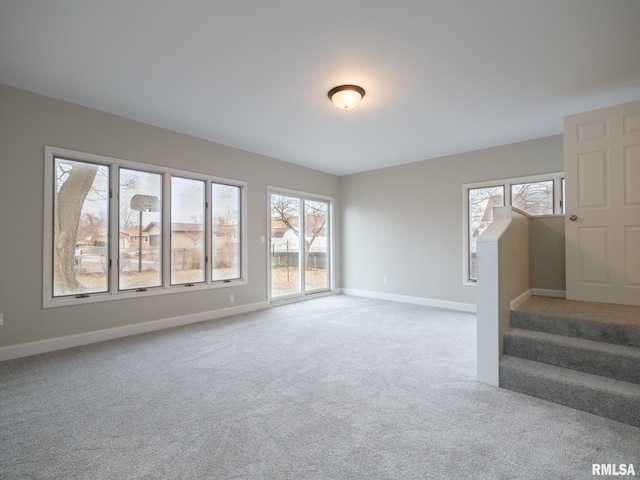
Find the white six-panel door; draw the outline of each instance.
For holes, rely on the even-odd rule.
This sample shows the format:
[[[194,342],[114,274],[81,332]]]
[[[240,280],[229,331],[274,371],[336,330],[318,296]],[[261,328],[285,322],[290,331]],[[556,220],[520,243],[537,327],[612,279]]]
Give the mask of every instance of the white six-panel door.
[[[640,305],[640,101],[622,105],[566,117],[564,124],[564,144],[566,203],[566,255],[567,299],[635,305]]]

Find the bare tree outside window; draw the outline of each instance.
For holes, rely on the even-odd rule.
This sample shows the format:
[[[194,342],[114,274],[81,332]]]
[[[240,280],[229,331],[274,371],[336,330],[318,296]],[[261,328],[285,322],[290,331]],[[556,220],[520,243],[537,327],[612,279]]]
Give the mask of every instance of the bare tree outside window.
[[[553,180],[515,184],[511,186],[511,205],[532,215],[544,215],[553,214],[554,209],[553,200],[554,200],[553,193]]]
[[[477,188],[468,190],[469,200],[469,278],[472,280],[477,280],[477,239],[491,223],[493,220],[493,208],[499,206],[504,206],[504,186],[496,186],[492,187]]]
[[[108,291],[108,277],[104,267],[105,261],[90,251],[93,226],[97,229],[104,228],[103,219],[108,218],[108,186],[109,170],[107,166],[55,157],[55,173],[53,264],[53,297]]]
[[[305,291],[328,288],[327,261],[327,237],[326,233],[327,229],[328,211],[329,204],[327,202],[304,200],[305,224],[304,247],[304,263],[306,271],[305,278]]]
[[[120,229],[132,229],[138,225],[139,216],[139,212],[132,210],[130,204],[130,199],[129,199],[122,195],[119,204],[119,213]],[[139,178],[136,171],[121,169],[120,172],[120,188],[124,188],[127,190],[137,190]]]
[[[532,217],[544,215],[551,215],[563,213],[564,199],[564,175],[561,171],[556,173],[542,174],[473,183],[463,185],[463,190],[466,200],[464,219],[465,230],[463,243],[465,247],[463,263],[463,281],[465,285],[474,284],[477,280],[477,239],[493,220],[493,209],[498,206],[509,206],[522,211]]]
[[[272,296],[295,294],[301,292],[301,274],[299,267],[301,263],[300,256],[300,234],[299,230],[301,201],[299,198],[275,194],[271,194],[271,229],[272,233],[271,250],[271,280]]]
[[[202,223],[202,216],[192,215],[189,220],[190,221],[184,231],[184,235],[187,239],[191,241],[191,247],[195,248],[204,244],[204,233]]]
[[[121,295],[126,297],[143,296],[150,287],[179,290],[196,283],[199,290],[243,283],[244,259],[243,205],[245,182],[172,169],[54,147],[45,146],[44,198],[43,295],[43,308],[109,300]]]
[[[277,296],[302,292],[300,267],[304,269],[304,292],[329,288],[327,239],[329,202],[276,194],[271,194],[271,258],[272,295]],[[302,210],[304,218],[300,218]]]

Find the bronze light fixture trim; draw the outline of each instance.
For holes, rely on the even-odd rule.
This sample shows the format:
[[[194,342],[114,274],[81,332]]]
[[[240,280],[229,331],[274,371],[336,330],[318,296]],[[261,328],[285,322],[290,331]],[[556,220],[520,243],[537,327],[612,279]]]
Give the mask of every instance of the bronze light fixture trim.
[[[365,94],[365,90],[357,85],[341,85],[333,88],[328,92],[328,96],[334,104],[337,107],[341,109],[348,109],[353,108],[358,105],[358,104]]]

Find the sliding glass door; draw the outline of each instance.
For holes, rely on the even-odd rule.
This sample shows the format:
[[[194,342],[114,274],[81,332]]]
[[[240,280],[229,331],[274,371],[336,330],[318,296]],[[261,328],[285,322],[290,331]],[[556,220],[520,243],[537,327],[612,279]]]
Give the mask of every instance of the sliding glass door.
[[[302,292],[301,273],[299,266],[301,265],[300,256],[301,251],[300,246],[300,223],[301,199],[280,194],[272,193],[271,198],[271,298],[287,295],[294,295]]]
[[[309,292],[320,291],[329,289],[327,234],[328,230],[328,221],[329,203],[325,201],[309,200],[303,200],[305,236],[304,237],[304,255],[303,264],[305,265],[304,274],[304,278],[305,292]]]
[[[270,299],[276,299],[292,296],[298,296],[330,290],[331,286],[330,235],[330,200],[287,191],[271,190],[270,195],[271,212],[270,217]]]

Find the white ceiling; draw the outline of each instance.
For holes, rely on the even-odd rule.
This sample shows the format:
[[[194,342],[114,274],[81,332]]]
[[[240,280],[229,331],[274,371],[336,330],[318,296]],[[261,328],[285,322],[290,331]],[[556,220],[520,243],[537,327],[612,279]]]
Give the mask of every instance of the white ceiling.
[[[563,116],[640,98],[640,0],[329,0],[320,1],[293,0],[0,0],[0,82],[199,137],[327,172],[342,175],[561,133]],[[366,96],[356,109],[345,111],[335,108],[326,96],[329,89],[342,83],[355,83],[366,89]]]

